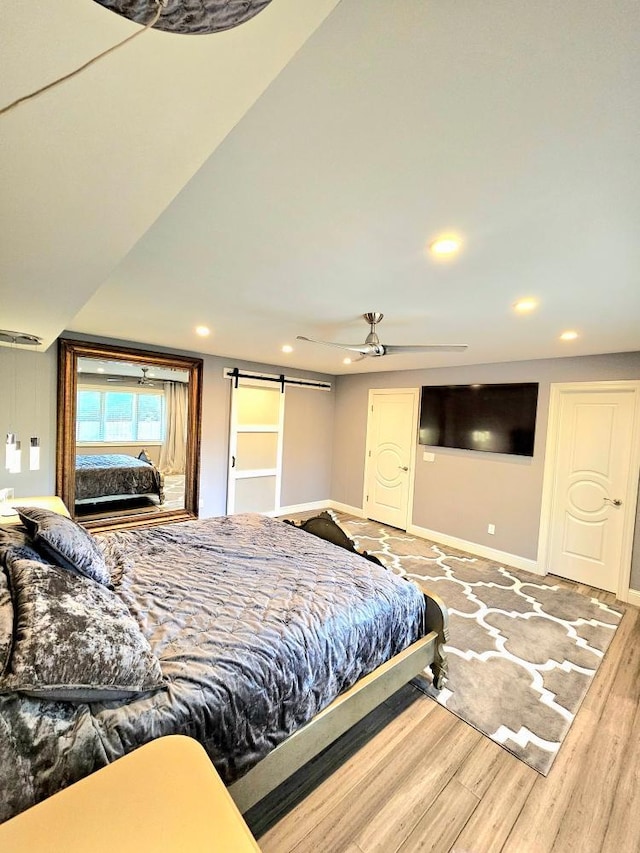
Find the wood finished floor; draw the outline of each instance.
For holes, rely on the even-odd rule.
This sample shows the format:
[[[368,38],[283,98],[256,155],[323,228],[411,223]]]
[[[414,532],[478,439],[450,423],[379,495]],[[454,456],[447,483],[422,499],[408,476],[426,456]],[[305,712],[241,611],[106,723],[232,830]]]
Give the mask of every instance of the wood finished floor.
[[[544,778],[408,684],[245,816],[264,853],[385,853],[422,851],[466,853],[638,853],[640,846],[640,610],[628,605],[621,624],[548,776]],[[613,604],[614,595],[559,579],[562,584]]]

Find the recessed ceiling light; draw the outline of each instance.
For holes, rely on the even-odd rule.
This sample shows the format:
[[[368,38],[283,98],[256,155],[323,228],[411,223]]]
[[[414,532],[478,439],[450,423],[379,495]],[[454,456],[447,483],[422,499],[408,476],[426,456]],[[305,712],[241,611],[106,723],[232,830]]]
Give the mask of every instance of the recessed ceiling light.
[[[104,368],[100,367],[99,367],[96,369],[98,373],[103,373],[105,372]]]
[[[204,337],[208,336],[210,333],[210,329],[203,325],[199,325],[201,326],[197,326],[195,330],[198,335]]]
[[[282,346],[282,352],[285,353],[289,353],[293,352],[293,348],[292,346],[287,344]]]
[[[428,247],[432,254],[439,257],[446,257],[451,256],[458,252],[461,245],[461,241],[459,238],[452,235],[444,235],[437,238],[430,243]]]
[[[347,365],[352,363],[352,359],[350,357],[346,357],[343,359],[343,363]]]
[[[514,310],[520,313],[525,313],[529,312],[533,310],[538,306],[538,302],[535,298],[531,297],[525,297],[515,302],[513,306]]]
[[[578,336],[578,332],[571,330],[563,332],[560,336],[560,339],[566,341],[575,340]]]

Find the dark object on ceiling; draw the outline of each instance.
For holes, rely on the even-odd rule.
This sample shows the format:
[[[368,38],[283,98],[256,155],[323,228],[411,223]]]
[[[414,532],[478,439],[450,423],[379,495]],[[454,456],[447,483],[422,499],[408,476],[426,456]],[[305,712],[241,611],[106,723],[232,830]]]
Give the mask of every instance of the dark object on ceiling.
[[[272,0],[167,0],[167,4],[154,28],[169,32],[183,34],[207,34],[231,29],[249,20],[265,8]],[[153,0],[94,0],[106,8],[135,22],[144,25],[152,19],[158,8]]]

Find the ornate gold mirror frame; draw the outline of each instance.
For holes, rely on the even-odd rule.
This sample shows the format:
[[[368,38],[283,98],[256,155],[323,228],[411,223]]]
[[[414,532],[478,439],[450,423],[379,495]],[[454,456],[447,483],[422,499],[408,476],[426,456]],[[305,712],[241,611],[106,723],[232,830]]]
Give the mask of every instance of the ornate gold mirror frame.
[[[166,354],[124,347],[90,343],[60,338],[58,368],[57,443],[56,490],[74,518],[90,529],[144,526],[185,520],[197,517],[198,508],[202,380],[202,359]],[[149,502],[148,508],[138,507],[134,511],[129,508],[127,500],[115,501],[116,507],[110,506],[109,511],[92,513],[91,517],[80,517],[76,511],[76,429],[79,359],[94,359],[100,362],[139,366],[139,369],[188,372],[186,458],[184,473],[184,505],[180,508],[164,508]]]

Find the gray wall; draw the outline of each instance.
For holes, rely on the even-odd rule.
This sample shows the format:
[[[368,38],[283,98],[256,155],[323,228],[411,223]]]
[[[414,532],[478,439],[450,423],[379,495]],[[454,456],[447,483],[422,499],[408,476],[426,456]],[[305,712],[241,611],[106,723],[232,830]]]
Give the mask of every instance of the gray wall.
[[[332,483],[332,499],[362,508],[368,391],[373,388],[419,387],[425,384],[455,384],[524,381],[534,381],[540,384],[534,457],[526,458],[458,450],[436,449],[434,463],[423,461],[423,446],[417,450],[413,524],[530,559],[535,559],[537,553],[550,387],[550,383],[626,379],[640,379],[640,352],[598,356],[406,371],[399,371],[338,377],[337,384]],[[640,548],[635,548],[632,587],[640,589]],[[486,533],[489,522],[496,525],[496,535]]]
[[[310,389],[299,389],[289,385],[286,394],[281,502],[283,506],[328,499],[330,483],[328,473],[331,467],[332,449],[332,426],[335,390],[329,392]],[[226,508],[227,466],[230,411],[230,381],[223,376],[223,368],[237,366],[243,369],[273,374],[283,372],[292,377],[308,377],[334,383],[334,377],[213,356],[204,356],[201,470],[200,486],[201,517],[223,514]],[[304,433],[298,434],[295,425],[305,425],[316,438],[314,453],[309,452],[311,445]],[[327,424],[325,437],[317,436],[323,424]],[[316,428],[311,423],[312,417],[317,420]]]
[[[17,497],[28,495],[32,496],[53,494],[55,490],[56,396],[57,382],[57,359],[55,346],[44,352],[6,347],[0,347],[0,488],[13,487]],[[10,475],[5,469],[5,438],[8,431],[15,432],[22,444],[22,473]],[[28,444],[31,436],[38,436],[41,441],[41,469],[36,472],[29,472]]]
[[[55,490],[55,473],[57,348],[55,344],[43,353],[0,347],[0,434],[3,443],[8,430],[16,432],[23,443],[23,469],[21,474],[8,474],[4,468],[4,446],[0,444],[0,488],[13,487],[17,497],[52,494]],[[329,494],[333,430],[334,392],[297,388],[287,393],[284,439],[282,505],[288,505],[328,499]],[[237,366],[243,369],[273,374],[284,372],[289,376],[306,377],[333,382],[333,377],[290,369],[205,355],[204,361],[200,493],[200,515],[204,517],[225,513],[226,504],[227,466],[230,407],[230,381],[223,377],[223,368]],[[31,435],[40,435],[42,446],[41,471],[28,472],[28,440]],[[68,332],[67,338],[117,344],[127,344]],[[158,347],[143,347],[157,352]]]

